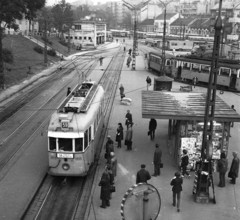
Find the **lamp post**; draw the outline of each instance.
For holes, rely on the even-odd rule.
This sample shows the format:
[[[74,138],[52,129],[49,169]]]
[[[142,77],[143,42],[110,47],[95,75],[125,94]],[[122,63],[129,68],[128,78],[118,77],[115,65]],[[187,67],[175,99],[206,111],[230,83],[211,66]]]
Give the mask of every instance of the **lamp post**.
[[[159,1],[164,7],[164,20],[163,33],[162,48],[162,62],[161,71],[161,75],[165,75],[165,59],[166,61],[165,56],[165,45],[166,29],[166,9],[169,4],[173,2],[175,2],[178,0],[172,0],[165,2],[164,2],[160,0]]]
[[[123,1],[123,5],[127,7],[127,8],[133,12],[134,12],[134,26],[133,39],[133,43],[132,58],[133,56],[132,63],[132,69],[135,70],[136,62],[136,58],[137,42],[137,32],[136,34],[137,28],[137,11],[141,9],[143,7],[147,5],[150,0],[146,1],[148,2],[143,2],[143,3],[137,6],[133,6],[133,5],[123,0],[121,1]]]

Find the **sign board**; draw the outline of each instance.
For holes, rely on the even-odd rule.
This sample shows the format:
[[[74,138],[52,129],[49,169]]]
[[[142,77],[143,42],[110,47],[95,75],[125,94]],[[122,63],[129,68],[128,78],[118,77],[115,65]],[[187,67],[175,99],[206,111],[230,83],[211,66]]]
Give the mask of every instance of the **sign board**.
[[[240,18],[238,17],[232,17],[234,18],[229,18],[229,22],[232,23],[240,23]]]
[[[227,35],[227,39],[230,40],[238,40],[239,36],[240,35]]]

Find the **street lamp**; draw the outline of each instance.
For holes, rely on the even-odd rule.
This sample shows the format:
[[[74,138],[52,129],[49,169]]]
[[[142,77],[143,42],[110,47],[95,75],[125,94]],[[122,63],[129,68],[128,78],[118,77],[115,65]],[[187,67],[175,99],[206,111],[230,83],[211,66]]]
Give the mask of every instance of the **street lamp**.
[[[162,62],[161,71],[162,75],[165,75],[165,59],[166,61],[165,56],[165,45],[166,29],[166,9],[169,4],[173,2],[177,2],[179,0],[172,0],[165,2],[164,2],[160,0],[159,1],[164,7],[164,20],[163,33],[162,48]]]
[[[136,34],[137,26],[137,11],[141,9],[143,7],[147,5],[151,0],[149,0],[140,4],[136,6],[134,6],[131,4],[123,0],[121,1],[123,1],[123,5],[127,7],[130,10],[134,12],[135,19],[134,22],[134,27],[133,44],[133,49],[132,58],[133,56],[132,63],[132,69],[135,70],[136,60],[137,41],[137,32]]]

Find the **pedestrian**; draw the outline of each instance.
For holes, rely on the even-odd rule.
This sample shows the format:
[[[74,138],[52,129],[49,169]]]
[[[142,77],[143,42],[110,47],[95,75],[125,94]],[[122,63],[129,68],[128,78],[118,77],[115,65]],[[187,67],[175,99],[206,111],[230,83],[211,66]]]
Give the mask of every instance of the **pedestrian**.
[[[110,153],[113,152],[114,152],[114,147],[113,142],[110,135],[107,136],[107,141],[105,147],[106,151],[105,154],[105,158],[107,161],[107,163],[110,163],[111,157]]]
[[[100,64],[101,67],[103,63],[103,58],[102,56],[99,58]]]
[[[128,55],[129,54],[131,57],[132,50],[130,47]]]
[[[176,206],[176,196],[177,198],[177,211],[180,212],[180,202],[182,187],[183,180],[180,176],[180,173],[178,172],[176,172],[175,175],[176,176],[171,179],[170,185],[174,187],[172,187],[173,197],[173,204],[171,205]]]
[[[116,177],[117,175],[117,159],[114,153],[115,152],[112,152],[110,153],[111,157],[110,164],[112,171],[113,176]]]
[[[101,179],[99,183],[99,187],[100,185],[101,187],[100,199],[102,200],[102,205],[99,207],[104,208],[106,208],[106,206],[110,206],[110,193],[111,195],[110,186],[110,178],[108,172],[107,173],[106,169],[102,175]]]
[[[122,123],[118,123],[118,126],[116,136],[116,142],[118,143],[117,147],[120,148],[121,148],[121,142],[123,139],[123,128]]]
[[[227,171],[228,167],[228,159],[227,161],[226,156],[224,152],[222,152],[220,156],[220,160],[218,162],[217,166],[219,174],[219,181],[220,179],[218,186],[221,187],[225,187],[225,175]]]
[[[136,184],[141,183],[147,183],[147,181],[151,179],[151,177],[148,171],[146,169],[145,171],[146,165],[144,164],[141,165],[141,171],[140,169],[137,173],[136,180]]]
[[[150,140],[154,140],[155,138],[155,131],[157,127],[157,121],[153,118],[151,118],[149,124],[150,139]]]
[[[129,67],[132,60],[131,56],[130,54],[127,60],[127,66]]]
[[[187,167],[189,163],[189,158],[187,152],[187,150],[185,149],[183,149],[183,154],[181,158],[181,163],[182,173],[182,177],[184,177],[185,173],[188,177],[188,178],[190,177],[189,173],[187,171]]]
[[[126,47],[124,45],[124,53],[126,51]]]
[[[125,115],[126,122],[125,120],[125,125],[128,127],[129,124],[132,124],[133,120],[132,119],[132,113],[131,115],[130,110],[127,110],[126,117]]]
[[[68,87],[67,92],[67,96],[71,93],[71,89],[72,88]]]
[[[122,100],[125,96],[124,92],[124,88],[122,84],[121,84],[119,88],[120,92],[121,102]]]
[[[195,85],[197,84],[198,80],[198,78],[196,77],[193,78],[193,84],[195,89]]]
[[[111,165],[109,164],[108,163],[105,169],[108,173],[109,174],[110,184],[110,185],[114,185],[114,177]]]
[[[151,79],[148,75],[146,79],[147,85],[147,91],[150,85],[151,87]]]
[[[126,133],[125,138],[125,144],[127,147],[126,151],[130,150],[128,151],[132,150],[132,138],[133,132],[132,127],[132,123],[131,123],[129,124],[128,124]]]
[[[236,113],[236,108],[235,110],[234,105],[232,105],[231,107]],[[232,122],[231,125],[231,127],[234,127],[234,122]]]
[[[236,184],[236,178],[238,177],[239,167],[239,163],[240,163],[239,159],[237,155],[237,152],[233,152],[233,154],[232,152],[233,158],[229,173],[228,172],[228,177],[232,179],[230,182],[230,183],[235,184]]]
[[[154,174],[151,176],[160,176],[161,173],[160,168],[161,161],[162,155],[162,151],[159,147],[159,144],[156,144],[155,146],[156,148],[154,154],[153,162],[154,166]]]

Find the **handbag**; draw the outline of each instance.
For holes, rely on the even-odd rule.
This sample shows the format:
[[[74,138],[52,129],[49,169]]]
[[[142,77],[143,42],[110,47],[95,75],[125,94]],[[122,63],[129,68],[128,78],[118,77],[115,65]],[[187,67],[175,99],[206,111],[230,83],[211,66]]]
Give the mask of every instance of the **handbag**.
[[[163,168],[163,163],[160,163],[160,168]]]
[[[112,192],[116,192],[116,189],[114,185],[110,185],[110,190],[111,194]]]
[[[151,132],[149,130],[147,134],[149,135],[147,136],[149,136]]]

